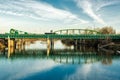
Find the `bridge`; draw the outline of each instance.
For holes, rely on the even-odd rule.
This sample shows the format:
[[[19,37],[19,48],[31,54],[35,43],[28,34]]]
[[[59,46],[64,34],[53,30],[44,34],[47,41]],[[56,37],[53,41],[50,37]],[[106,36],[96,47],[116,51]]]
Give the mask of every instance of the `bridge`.
[[[53,48],[54,46],[54,40],[57,39],[61,40],[64,39],[75,39],[76,41],[76,46],[78,45],[77,42],[78,38],[79,40],[86,39],[92,39],[96,40],[101,39],[112,39],[119,40],[120,38],[120,34],[102,34],[99,32],[94,30],[84,29],[65,29],[61,30],[53,31],[46,33],[42,34],[38,34],[28,33],[26,32],[13,29],[11,29],[9,33],[1,34],[0,35],[0,39],[4,39],[3,40],[7,39],[8,41],[8,48],[12,47],[11,46],[15,47],[16,45],[16,38],[18,42],[19,40],[19,45],[23,45],[25,43],[24,39],[46,39],[47,43],[47,48]]]
[[[1,34],[0,33],[0,38],[10,38],[21,39],[28,38],[26,39],[31,38],[29,39],[33,38],[37,39],[38,38],[43,38],[58,39],[104,39],[108,38],[115,39],[120,39],[120,34],[102,34],[99,32],[94,30],[82,29],[65,29],[52,32],[43,34],[29,34],[26,32],[24,32],[16,30],[11,29],[10,32],[11,33]]]

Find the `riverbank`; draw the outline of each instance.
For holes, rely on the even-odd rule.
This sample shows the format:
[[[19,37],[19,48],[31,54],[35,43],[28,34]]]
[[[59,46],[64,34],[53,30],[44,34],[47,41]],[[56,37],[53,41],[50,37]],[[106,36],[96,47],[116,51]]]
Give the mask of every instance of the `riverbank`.
[[[120,54],[120,44],[117,44],[113,42],[110,43],[102,45],[101,44],[98,48],[103,51],[106,52],[111,53],[115,54],[114,53]]]

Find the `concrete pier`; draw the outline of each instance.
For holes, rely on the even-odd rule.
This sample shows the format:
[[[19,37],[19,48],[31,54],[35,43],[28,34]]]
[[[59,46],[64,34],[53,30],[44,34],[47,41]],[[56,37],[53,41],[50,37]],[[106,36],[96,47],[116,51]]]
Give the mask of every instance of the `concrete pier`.
[[[15,43],[15,39],[10,39],[8,36],[8,55],[7,56],[9,59],[10,55],[11,54],[15,52],[16,44]]]
[[[47,38],[47,54],[48,56],[50,52],[53,51],[54,47],[54,39]]]
[[[25,43],[24,39],[18,39],[16,40],[8,37],[8,57],[10,57],[10,53],[11,54],[15,52],[15,48],[16,49],[20,51],[24,50],[25,48]]]

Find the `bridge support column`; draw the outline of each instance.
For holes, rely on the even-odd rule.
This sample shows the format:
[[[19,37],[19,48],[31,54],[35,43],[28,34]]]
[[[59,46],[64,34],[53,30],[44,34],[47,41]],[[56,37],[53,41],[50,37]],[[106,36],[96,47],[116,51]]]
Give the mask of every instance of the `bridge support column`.
[[[16,48],[20,51],[20,47],[21,49],[20,45],[21,41],[20,43],[20,39],[17,40],[17,44]]]
[[[54,48],[54,39],[51,39],[51,50],[55,49]]]
[[[20,51],[24,49],[24,40],[22,39],[18,39],[17,42],[17,49]]]
[[[79,45],[78,46],[78,41],[79,40],[75,39],[74,48],[74,50],[77,50]]]
[[[21,39],[21,45],[20,43],[21,47],[21,50],[25,50],[25,40],[23,39]]]
[[[47,55],[49,55],[49,54],[54,48],[54,40],[49,38],[47,38]]]
[[[7,56],[9,59],[10,55],[11,54],[15,52],[16,43],[15,45],[15,39],[10,39],[8,36],[8,55]]]
[[[25,47],[26,43],[24,39],[23,40],[23,49],[25,52]]]

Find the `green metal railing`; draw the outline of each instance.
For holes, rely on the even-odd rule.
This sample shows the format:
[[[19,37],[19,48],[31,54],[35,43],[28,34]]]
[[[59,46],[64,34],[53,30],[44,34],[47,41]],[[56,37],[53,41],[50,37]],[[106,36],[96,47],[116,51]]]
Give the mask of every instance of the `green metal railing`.
[[[120,34],[95,34],[97,35],[91,34],[86,34],[74,35],[60,34],[0,34],[0,38],[9,38],[7,37],[12,38],[47,38],[60,39],[104,39],[108,38],[113,39],[120,39]]]

